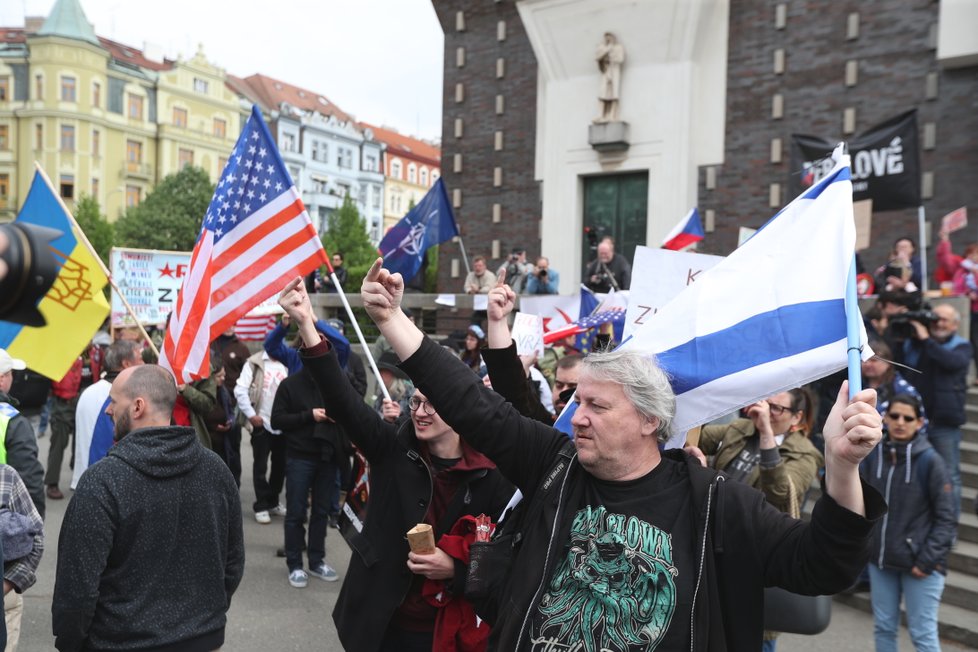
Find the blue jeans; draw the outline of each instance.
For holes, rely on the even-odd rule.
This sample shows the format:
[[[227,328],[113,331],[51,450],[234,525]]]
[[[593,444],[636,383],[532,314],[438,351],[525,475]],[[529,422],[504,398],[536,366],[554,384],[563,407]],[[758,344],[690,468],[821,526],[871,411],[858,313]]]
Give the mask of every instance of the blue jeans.
[[[768,640],[764,640],[762,644],[762,652],[776,652],[777,639],[772,639]]]
[[[938,635],[938,610],[946,578],[935,571],[925,578],[917,579],[908,572],[882,570],[870,564],[871,595],[874,618],[874,635],[877,652],[896,652],[898,648],[898,629],[900,622],[900,607],[901,595],[905,601],[909,635],[917,652],[940,652],[940,643]]]
[[[284,525],[286,560],[289,571],[303,568],[302,551],[302,543],[306,534],[304,526],[307,514],[307,500],[311,489],[312,497],[311,515],[309,521],[307,550],[309,563],[309,568],[316,568],[325,561],[325,541],[328,523],[330,492],[335,482],[336,467],[335,463],[286,457],[286,514]]]
[[[961,495],[962,489],[960,471],[960,446],[962,435],[959,427],[939,426],[931,424],[928,429],[927,437],[935,450],[942,456],[948,469],[952,485],[955,514],[955,519],[959,520],[960,514]]]

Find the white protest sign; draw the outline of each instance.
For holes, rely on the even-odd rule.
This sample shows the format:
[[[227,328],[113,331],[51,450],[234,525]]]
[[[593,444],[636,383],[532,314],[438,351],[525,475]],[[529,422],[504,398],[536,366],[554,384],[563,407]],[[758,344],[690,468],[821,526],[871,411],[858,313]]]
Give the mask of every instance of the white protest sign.
[[[514,316],[514,322],[512,328],[512,337],[516,345],[518,355],[529,355],[535,352],[542,356],[544,351],[543,336],[543,319],[539,315],[517,312]]]
[[[572,295],[554,295],[518,296],[520,312],[538,315],[542,318],[544,332],[548,332],[562,328],[578,319],[580,308],[580,293]]]
[[[190,263],[191,253],[123,248],[112,248],[110,252],[110,270],[114,281],[133,309],[140,323],[147,325],[162,325],[171,311],[175,308],[177,296]],[[120,297],[113,288],[111,296],[111,324],[116,327],[135,324],[132,316],[128,314]]]
[[[639,326],[647,322],[659,309],[663,307],[704,272],[719,263],[724,257],[637,246],[635,252],[631,285],[624,332],[625,339]]]

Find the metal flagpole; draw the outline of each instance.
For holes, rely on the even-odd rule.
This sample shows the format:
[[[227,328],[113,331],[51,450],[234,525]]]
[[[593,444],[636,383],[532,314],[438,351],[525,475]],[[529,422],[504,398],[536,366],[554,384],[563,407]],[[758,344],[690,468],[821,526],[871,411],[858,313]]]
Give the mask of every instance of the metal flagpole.
[[[466,272],[467,276],[471,271],[466,253],[463,242],[461,236],[456,236],[458,239],[463,260]]]
[[[846,297],[845,301],[847,322],[847,340],[849,395],[850,399],[862,389],[861,366],[861,358],[860,323],[862,318],[858,303],[856,280],[856,265],[855,254],[853,254],[846,286]]]
[[[927,292],[929,288],[928,277],[927,248],[925,245],[925,210],[922,204],[918,208],[918,221],[920,249],[921,273],[921,288],[923,293]]]
[[[391,397],[383,381],[369,347],[366,342],[365,338],[353,313],[344,291],[330,264],[330,278],[339,295],[355,331],[358,339],[365,353],[370,367],[376,378],[381,391],[386,399],[390,400]]]

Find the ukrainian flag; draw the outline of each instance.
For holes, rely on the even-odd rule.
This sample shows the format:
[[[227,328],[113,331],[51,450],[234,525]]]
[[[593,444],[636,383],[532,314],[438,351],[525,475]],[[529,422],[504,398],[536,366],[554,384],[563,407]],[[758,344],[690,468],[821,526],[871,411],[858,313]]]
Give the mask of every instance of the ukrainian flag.
[[[38,304],[39,309],[46,319],[46,326],[36,328],[0,321],[0,348],[4,348],[14,357],[24,359],[30,368],[54,380],[61,380],[109,314],[110,309],[102,290],[108,281],[99,263],[79,235],[64,207],[42,172],[38,169],[17,220],[58,230],[64,234],[51,243],[56,259],[61,265],[61,269],[51,288]]]

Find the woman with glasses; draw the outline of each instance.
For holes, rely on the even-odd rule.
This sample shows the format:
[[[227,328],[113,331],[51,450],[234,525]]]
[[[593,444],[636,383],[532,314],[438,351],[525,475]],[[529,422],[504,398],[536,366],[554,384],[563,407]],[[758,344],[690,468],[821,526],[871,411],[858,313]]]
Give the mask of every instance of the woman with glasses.
[[[367,405],[348,380],[331,345],[316,332],[311,305],[300,277],[283,289],[279,302],[297,323],[304,348],[300,350],[305,368],[311,373],[323,397],[327,415],[341,425],[369,462],[370,493],[365,520],[342,528],[352,551],[349,567],[332,616],[344,649],[368,652],[415,652],[448,649],[447,636],[475,644],[458,650],[483,650],[490,630],[463,599],[467,568],[467,548],[457,530],[469,522],[466,518],[485,514],[496,520],[515,490],[488,459],[467,445],[440,417],[437,410],[419,390],[407,402],[411,420],[387,421]],[[433,554],[419,555],[410,551],[405,533],[422,522],[432,527],[437,547]],[[398,404],[384,400],[384,415],[400,411]]]
[[[861,464],[861,476],[883,494],[889,508],[887,516],[877,524],[869,568],[874,619],[874,638],[877,652],[897,651],[901,597],[905,602],[909,634],[917,651],[940,651],[937,617],[947,569],[947,557],[957,529],[949,477],[944,461],[921,432],[923,421],[920,401],[908,394],[898,394],[890,399],[888,408],[883,417],[884,440]]]

